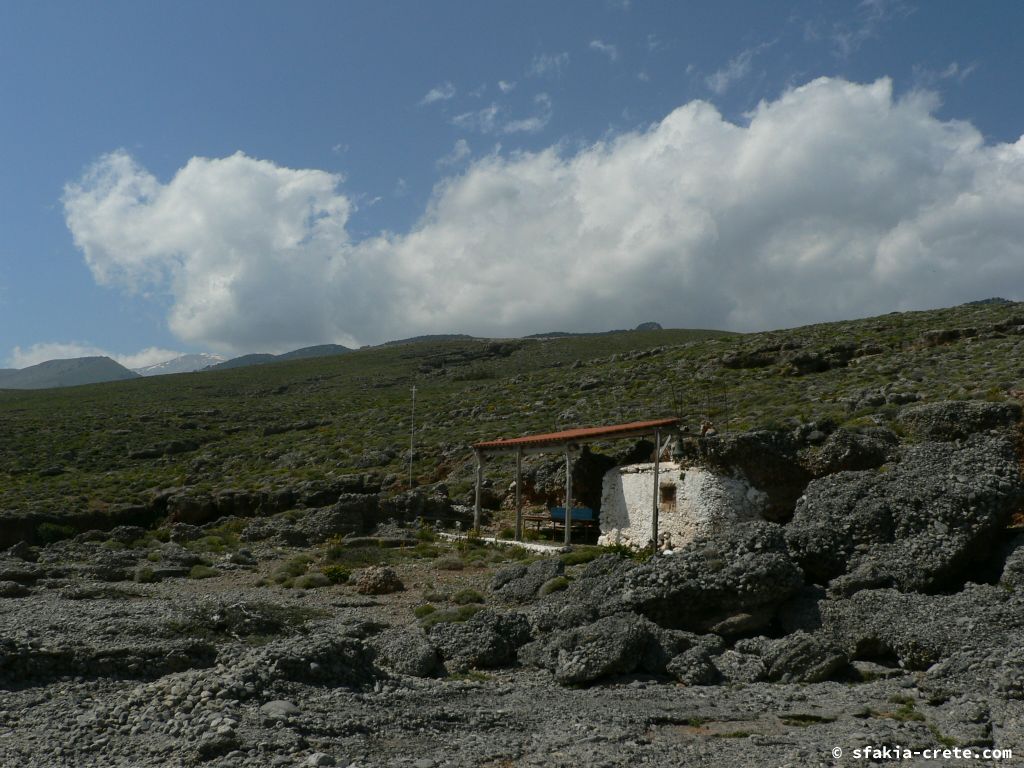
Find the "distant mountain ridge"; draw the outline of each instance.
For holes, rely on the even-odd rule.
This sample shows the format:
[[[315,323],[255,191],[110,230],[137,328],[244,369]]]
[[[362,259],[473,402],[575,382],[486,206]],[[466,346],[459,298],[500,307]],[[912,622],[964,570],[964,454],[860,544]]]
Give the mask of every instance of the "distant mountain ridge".
[[[411,344],[429,342],[437,342],[467,340],[478,338],[465,334],[432,334],[430,335],[421,335],[403,339],[388,341],[378,345],[383,347],[407,344]]]
[[[139,378],[139,374],[135,373],[109,358],[103,356],[53,360],[13,371],[5,370],[0,376],[0,388],[9,389],[40,389],[73,386]]]
[[[257,353],[245,355],[208,366],[203,369],[208,371],[232,369],[272,363],[281,361],[322,357],[345,354],[354,350],[344,346],[333,344],[325,344],[306,347],[278,355],[266,353]]]
[[[143,376],[163,375],[198,371],[212,365],[216,365],[226,360],[223,356],[210,353],[185,354],[176,358],[140,368],[132,369],[137,373]]]
[[[550,332],[533,334],[523,337],[529,339],[551,339],[573,337],[582,337],[608,335],[617,334],[627,332],[627,329],[616,329],[616,330],[585,332],[574,332],[554,331]],[[652,321],[640,323],[634,330],[644,332],[664,330],[659,323]]]

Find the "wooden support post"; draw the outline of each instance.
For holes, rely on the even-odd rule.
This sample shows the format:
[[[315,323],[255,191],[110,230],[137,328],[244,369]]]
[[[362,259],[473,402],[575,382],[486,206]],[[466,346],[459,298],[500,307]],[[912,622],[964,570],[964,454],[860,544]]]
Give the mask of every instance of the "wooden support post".
[[[516,514],[515,523],[515,541],[522,541],[523,537],[523,521],[522,498],[521,488],[522,478],[522,449],[520,446],[516,451],[515,497]]]
[[[660,441],[660,431],[656,429],[655,436],[655,451],[653,473],[653,496],[652,519],[652,551],[657,555],[658,547],[659,525],[659,504],[660,498],[659,475],[659,468],[661,448]]]
[[[566,466],[565,518],[565,527],[564,542],[565,546],[571,546],[572,509],[573,504],[572,491],[572,465],[571,448],[567,445],[565,450]]]
[[[481,523],[482,497],[483,467],[483,457],[481,451],[475,451],[477,464],[476,471],[475,502],[474,509],[474,531],[479,534]]]

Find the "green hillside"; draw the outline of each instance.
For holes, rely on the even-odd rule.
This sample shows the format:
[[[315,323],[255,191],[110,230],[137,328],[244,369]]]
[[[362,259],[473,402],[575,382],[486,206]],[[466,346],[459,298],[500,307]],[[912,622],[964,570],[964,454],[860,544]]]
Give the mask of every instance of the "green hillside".
[[[1024,325],[1024,305],[983,304],[743,335],[706,331],[667,330],[547,339],[442,341],[363,349],[339,356],[282,362],[269,366],[164,376],[65,389],[28,392],[0,392],[0,514],[51,513],[70,515],[106,509],[110,504],[146,502],[158,489],[187,486],[200,490],[278,488],[355,473],[375,473],[389,490],[402,490],[407,483],[411,387],[416,384],[417,446],[413,470],[418,485],[445,481],[454,499],[469,491],[472,474],[468,444],[481,439],[674,414],[695,425],[701,414],[709,415],[720,429],[774,426],[825,418],[852,425],[892,416],[903,401],[915,398],[1003,398],[1024,379],[1018,326]]]

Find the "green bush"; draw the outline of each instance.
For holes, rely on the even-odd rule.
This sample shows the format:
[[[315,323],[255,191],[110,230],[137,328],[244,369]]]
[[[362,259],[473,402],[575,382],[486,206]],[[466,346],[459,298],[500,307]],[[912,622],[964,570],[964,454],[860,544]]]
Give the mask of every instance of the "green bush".
[[[606,553],[604,547],[581,547],[565,554],[560,558],[564,565],[569,566],[587,563]]]
[[[351,576],[351,572],[342,566],[336,564],[324,566],[322,569],[323,574],[327,577],[332,584],[342,584],[347,582]]]
[[[188,575],[189,578],[198,580],[216,577],[220,574],[216,569],[206,565],[198,564],[192,567]]]
[[[414,610],[414,615],[418,618],[422,618],[437,611],[435,606],[429,603],[418,605]]]
[[[482,606],[475,604],[463,605],[456,609],[430,612],[420,620],[420,626],[427,630],[436,624],[443,623],[454,623],[466,621],[482,609]]]
[[[504,552],[506,559],[516,561],[525,561],[530,560],[536,557],[536,555],[525,547],[518,546],[504,547]]]
[[[224,551],[228,543],[219,535],[207,535],[188,543],[188,548],[198,552],[220,553]]]
[[[564,576],[557,576],[545,582],[540,588],[539,593],[542,596],[566,589],[569,585],[569,580]]]
[[[435,563],[435,567],[440,570],[449,570],[454,571],[463,570],[465,567],[465,563],[460,558],[452,557],[446,557],[440,559]]]
[[[429,542],[421,541],[411,548],[407,548],[400,550],[402,554],[411,557],[423,559],[429,559],[437,557],[443,550]]]
[[[450,600],[457,605],[466,605],[476,603],[485,603],[485,597],[478,591],[471,589],[464,589],[454,594]]]
[[[353,569],[390,562],[396,557],[395,550],[382,548],[376,543],[364,546],[346,546],[339,543],[334,543],[323,552],[323,559],[331,563],[341,564]]]
[[[159,580],[158,579],[153,569],[148,566],[141,566],[135,571],[133,579],[138,583],[153,583]]]
[[[284,563],[279,565],[275,569],[275,574],[281,574],[285,577],[297,577],[305,574],[308,569],[309,564],[312,562],[312,558],[307,555],[297,555]]]
[[[296,578],[293,583],[294,587],[300,589],[311,589],[330,586],[332,583],[328,576],[320,572],[312,572]]]

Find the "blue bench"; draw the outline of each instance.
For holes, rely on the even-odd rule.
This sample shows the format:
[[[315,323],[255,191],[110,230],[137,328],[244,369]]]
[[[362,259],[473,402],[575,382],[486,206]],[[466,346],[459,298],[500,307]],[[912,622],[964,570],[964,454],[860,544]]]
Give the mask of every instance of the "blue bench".
[[[553,535],[558,528],[565,529],[565,507],[550,507],[547,514],[523,515],[526,523],[535,525],[537,531],[541,531],[541,525],[550,524]],[[592,529],[597,526],[594,510],[588,507],[573,507],[572,524],[574,528]]]
[[[572,523],[594,523],[594,510],[588,507],[574,507],[572,511]],[[550,518],[553,523],[560,523],[564,525],[566,517],[566,513],[564,505],[559,507],[553,507],[549,509]]]

